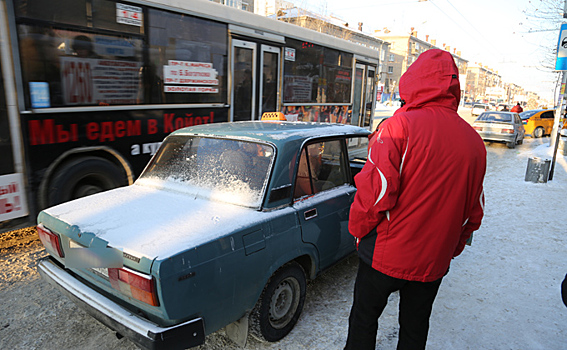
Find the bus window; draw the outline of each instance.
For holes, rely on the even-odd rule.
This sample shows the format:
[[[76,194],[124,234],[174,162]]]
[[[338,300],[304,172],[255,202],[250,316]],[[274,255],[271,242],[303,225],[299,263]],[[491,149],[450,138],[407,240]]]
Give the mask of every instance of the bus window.
[[[262,113],[265,112],[277,111],[277,93],[278,85],[279,63],[279,49],[262,45],[262,66],[261,71],[262,77],[261,90],[261,109],[258,116],[261,117]]]
[[[28,93],[28,104],[32,107],[54,107],[69,106],[135,104],[143,102],[143,86],[140,71],[142,65],[142,40],[132,37],[95,34],[78,31],[55,29],[51,26],[29,25],[21,25],[18,28],[20,43],[21,62],[24,80],[24,88]],[[47,104],[35,106],[32,99],[36,92],[32,83],[38,82],[48,83],[49,99]]]
[[[356,65],[355,76],[353,96],[352,115],[351,123],[354,125],[359,125],[361,112],[362,111],[361,104],[363,96],[364,82],[363,78],[364,74],[364,69],[362,65]]]
[[[255,79],[256,53],[256,43],[239,40],[233,40],[233,94],[232,98],[233,114],[232,121],[236,121],[255,120],[255,115],[254,111],[255,107],[255,90],[256,83]]]
[[[226,77],[228,48],[227,25],[210,20],[153,9],[148,10],[146,19],[141,7],[131,6],[140,20],[129,25],[122,24],[117,12],[118,6],[127,6],[104,0],[93,1],[93,10],[83,8],[83,12],[92,14],[91,23],[79,23],[89,28],[62,29],[60,24],[44,24],[29,20],[39,18],[77,24],[66,17],[73,17],[78,10],[77,6],[58,14],[52,11],[38,11],[45,0],[38,0],[37,7],[22,3],[17,12],[20,16],[29,16],[19,18],[18,31],[21,63],[27,107],[38,108],[77,106],[97,106],[178,103],[182,104],[205,103],[226,103],[227,98]],[[46,103],[35,104],[32,98],[39,93],[46,93],[49,97]],[[149,64],[144,58],[143,53],[149,43]],[[144,22],[148,23],[148,34],[146,40],[143,36]]]
[[[351,87],[351,71],[353,55],[329,48],[306,42],[288,39],[286,45],[288,50],[295,50],[295,60],[286,59],[284,66],[284,78],[283,103],[350,103]]]
[[[374,107],[373,103],[375,94],[375,68],[370,66],[366,66],[366,82],[364,104],[364,114],[363,127],[369,127],[371,123],[373,114]]]
[[[143,34],[143,15],[140,7],[130,6],[132,16],[140,19],[139,23],[123,21],[117,21],[117,10],[119,10],[121,5],[113,1],[103,0],[57,0],[55,6],[53,0],[14,0],[16,16],[21,19],[23,18],[63,24],[109,30],[133,34]]]
[[[227,25],[210,20],[158,10],[150,9],[148,21],[149,25],[149,46],[150,56],[149,75],[150,103],[227,103],[227,84],[228,30]]]

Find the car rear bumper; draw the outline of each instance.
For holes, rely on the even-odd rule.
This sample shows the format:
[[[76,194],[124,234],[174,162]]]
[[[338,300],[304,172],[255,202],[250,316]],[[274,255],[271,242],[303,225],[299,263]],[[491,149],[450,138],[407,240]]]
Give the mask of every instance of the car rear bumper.
[[[515,142],[516,138],[516,134],[507,134],[479,132],[479,134],[484,141],[508,142]]]
[[[141,347],[147,349],[184,349],[203,344],[205,338],[203,318],[198,318],[170,327],[161,327],[150,321],[136,315],[92,289],[78,280],[66,270],[56,263],[49,256],[40,260],[38,264],[38,271],[42,277],[66,295],[77,305],[106,326],[126,337]]]

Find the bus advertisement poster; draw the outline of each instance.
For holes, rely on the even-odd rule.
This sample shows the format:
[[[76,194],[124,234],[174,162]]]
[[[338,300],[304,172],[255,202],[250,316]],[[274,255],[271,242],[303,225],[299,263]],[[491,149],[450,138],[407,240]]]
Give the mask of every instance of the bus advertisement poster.
[[[61,57],[62,76],[64,100],[67,105],[117,104],[135,104],[141,89],[139,71],[142,63],[129,61],[97,59],[87,58]]]
[[[28,215],[28,210],[25,199],[25,193],[23,183],[23,176],[19,173],[0,175],[0,222]]]
[[[213,68],[213,63],[184,61],[172,61],[170,60],[168,65],[163,65],[164,83],[168,84],[205,85],[218,85],[219,83],[217,78],[218,74],[217,70]],[[178,92],[213,92],[211,91],[198,91],[189,89],[186,91],[175,91]]]

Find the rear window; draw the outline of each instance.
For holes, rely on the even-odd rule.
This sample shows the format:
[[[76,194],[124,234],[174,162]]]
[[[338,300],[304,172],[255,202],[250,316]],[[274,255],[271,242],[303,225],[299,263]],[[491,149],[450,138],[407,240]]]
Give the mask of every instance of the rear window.
[[[510,114],[487,113],[486,113],[482,113],[484,114],[481,114],[477,120],[477,121],[490,122],[511,122],[512,120],[512,115]]]
[[[200,197],[248,207],[256,208],[260,207],[274,155],[274,149],[269,145],[238,140],[183,136],[172,136],[167,139],[153,158],[137,183],[141,184],[156,185],[175,191],[185,192]]]
[[[528,119],[540,111],[538,110],[529,110],[531,111],[527,111],[520,113],[520,116],[523,121],[524,120]]]

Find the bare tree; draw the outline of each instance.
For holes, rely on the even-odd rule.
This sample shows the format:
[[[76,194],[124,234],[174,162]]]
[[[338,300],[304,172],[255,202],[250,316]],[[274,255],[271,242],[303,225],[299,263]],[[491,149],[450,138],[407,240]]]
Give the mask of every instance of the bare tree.
[[[554,70],[557,51],[557,43],[560,25],[566,21],[563,17],[563,13],[565,4],[565,0],[532,0],[523,12],[525,16],[525,20],[520,23],[525,29],[525,33],[529,34],[534,33],[540,33],[543,40],[540,41],[541,53],[540,63],[542,67],[547,70]]]

